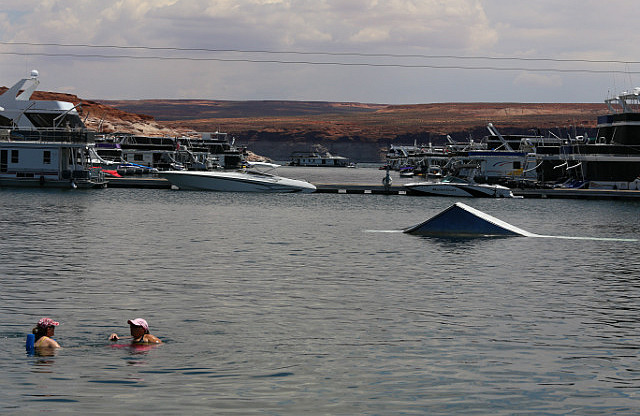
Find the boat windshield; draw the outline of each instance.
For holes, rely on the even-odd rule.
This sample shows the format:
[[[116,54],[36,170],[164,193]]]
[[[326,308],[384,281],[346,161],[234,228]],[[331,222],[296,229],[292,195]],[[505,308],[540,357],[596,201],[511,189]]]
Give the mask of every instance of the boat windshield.
[[[270,176],[274,176],[275,169],[281,165],[271,163],[263,162],[247,162],[244,172],[256,175]]]
[[[456,183],[465,184],[469,182],[465,180],[454,176],[446,176],[442,178],[441,182],[446,183]]]

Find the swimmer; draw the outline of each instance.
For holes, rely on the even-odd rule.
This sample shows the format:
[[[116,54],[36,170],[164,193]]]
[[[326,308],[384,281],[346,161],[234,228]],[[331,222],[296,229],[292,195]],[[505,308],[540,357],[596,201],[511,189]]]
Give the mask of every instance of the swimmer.
[[[154,344],[163,343],[160,339],[153,335],[149,334],[149,327],[147,321],[141,318],[136,319],[127,321],[130,326],[130,332],[133,338],[132,343],[135,344]],[[112,333],[109,337],[109,341],[118,341],[120,338],[116,333]]]
[[[48,349],[61,348],[57,341],[51,337],[54,337],[55,328],[59,323],[50,318],[46,317],[39,320],[36,326],[32,331],[35,336],[34,348],[39,349]]]

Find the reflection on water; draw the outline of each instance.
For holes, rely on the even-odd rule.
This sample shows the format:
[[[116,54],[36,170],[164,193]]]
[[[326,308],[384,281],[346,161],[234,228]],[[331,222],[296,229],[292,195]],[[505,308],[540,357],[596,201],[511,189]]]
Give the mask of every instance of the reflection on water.
[[[64,413],[114,413],[137,409],[164,414],[208,414],[213,409],[224,414],[470,414],[637,414],[640,383],[638,363],[640,282],[635,278],[640,267],[637,242],[516,238],[442,239],[366,230],[397,230],[425,220],[456,202],[449,199],[370,195],[255,195],[108,189],[97,192],[1,190],[0,208],[0,311],[2,348],[0,352],[0,410],[11,413],[46,410]],[[605,238],[638,238],[637,204],[600,201],[524,200],[476,200],[464,202],[510,223],[539,234],[591,236]],[[63,348],[50,357],[24,355],[24,337],[40,316],[52,316],[61,322],[55,333]],[[141,349],[109,343],[106,337],[130,318],[142,315],[165,344]]]
[[[51,373],[52,371],[48,367],[52,366],[55,362],[55,360],[51,359],[39,358],[41,357],[53,356],[55,354],[51,354],[41,355],[37,353],[35,355],[37,359],[33,361],[33,367],[32,372],[41,373]]]

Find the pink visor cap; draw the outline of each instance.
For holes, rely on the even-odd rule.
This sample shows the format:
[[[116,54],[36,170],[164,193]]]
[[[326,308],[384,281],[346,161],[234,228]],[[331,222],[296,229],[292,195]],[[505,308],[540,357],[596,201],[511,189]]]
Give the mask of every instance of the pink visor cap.
[[[43,328],[47,328],[53,326],[58,326],[59,324],[59,322],[53,320],[53,319],[46,317],[41,319],[40,319],[37,324],[37,326]]]
[[[148,331],[150,329],[146,320],[141,318],[137,318],[135,319],[126,321],[131,325],[143,327],[145,331]]]

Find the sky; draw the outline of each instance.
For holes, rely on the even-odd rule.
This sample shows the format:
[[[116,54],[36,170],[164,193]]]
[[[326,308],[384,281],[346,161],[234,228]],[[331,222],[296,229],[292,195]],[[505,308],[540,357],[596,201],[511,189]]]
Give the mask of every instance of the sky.
[[[599,102],[640,85],[640,32],[636,27],[640,4],[635,0],[203,0],[0,0],[0,85],[10,86],[36,69],[40,72],[40,90],[70,93],[85,99],[151,99],[290,100],[406,104],[449,102]]]

